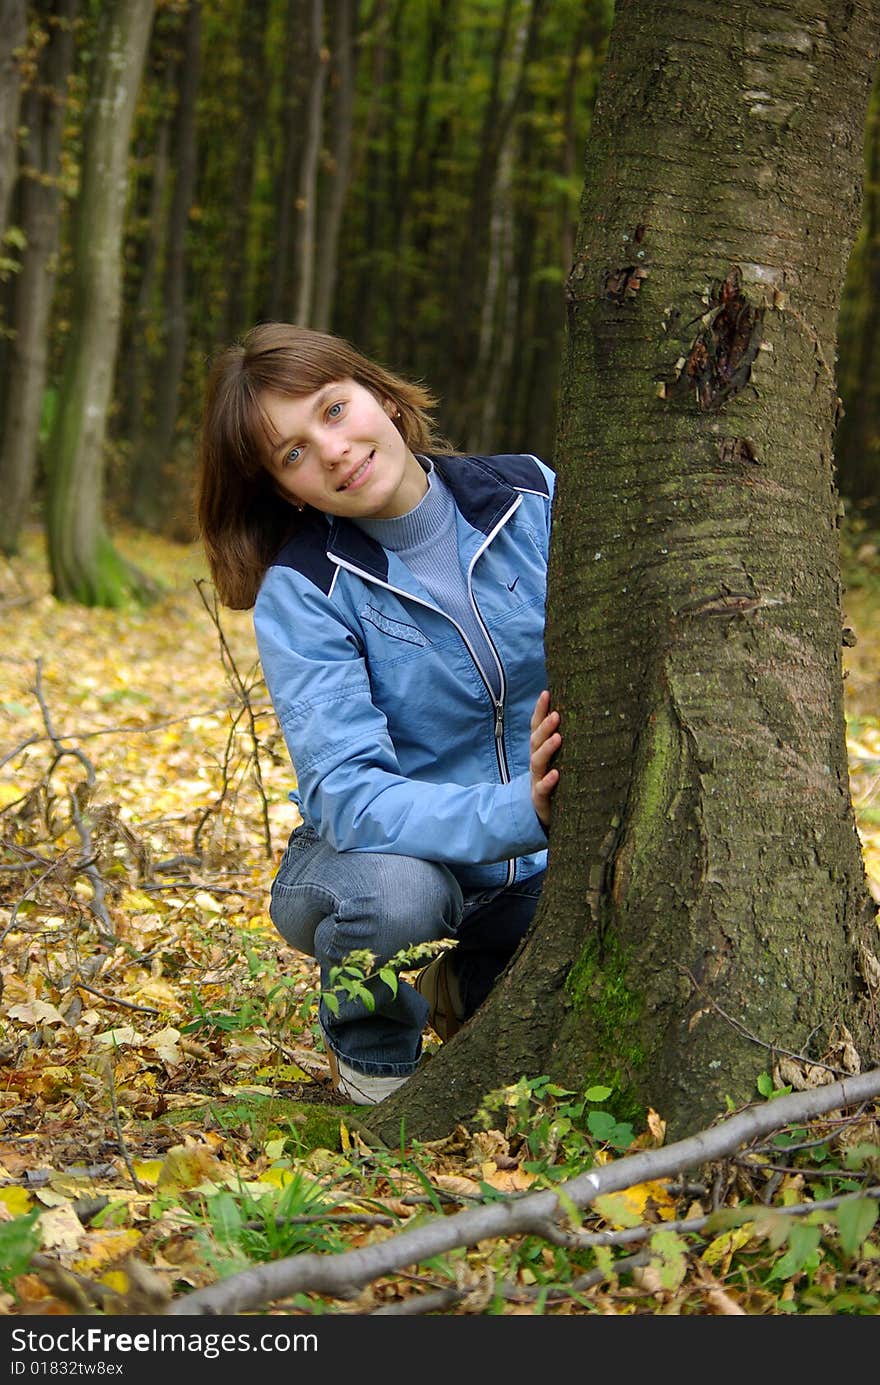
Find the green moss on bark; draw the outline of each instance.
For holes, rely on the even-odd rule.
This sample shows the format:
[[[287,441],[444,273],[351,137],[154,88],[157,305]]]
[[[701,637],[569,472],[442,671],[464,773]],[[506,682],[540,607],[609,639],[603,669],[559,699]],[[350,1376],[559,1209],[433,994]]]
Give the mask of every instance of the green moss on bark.
[[[644,996],[630,984],[628,957],[617,939],[612,937],[601,944],[596,937],[589,941],[567,976],[566,989],[576,1011],[585,1012],[583,1023],[591,1038],[590,1050],[595,1058],[589,1072],[584,1074],[584,1087],[600,1083],[614,1088],[615,1098],[612,1105],[619,1116],[628,1116],[643,1109],[633,1086],[632,1075],[642,1069],[645,1057],[640,1035],[644,1006]]]

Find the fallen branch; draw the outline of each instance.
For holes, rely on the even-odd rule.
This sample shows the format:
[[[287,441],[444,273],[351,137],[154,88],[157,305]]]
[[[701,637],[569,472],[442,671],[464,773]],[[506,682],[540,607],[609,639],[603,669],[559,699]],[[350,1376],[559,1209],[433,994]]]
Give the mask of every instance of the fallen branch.
[[[236,1314],[259,1308],[297,1292],[312,1291],[338,1298],[352,1298],[375,1279],[440,1254],[490,1238],[529,1234],[550,1238],[567,1218],[566,1206],[587,1207],[598,1197],[648,1181],[676,1175],[727,1156],[742,1145],[793,1122],[802,1122],[836,1109],[853,1106],[880,1096],[880,1068],[807,1091],[773,1099],[758,1107],[750,1107],[711,1128],[665,1147],[643,1151],[594,1169],[560,1185],[558,1191],[549,1190],[497,1202],[436,1219],[375,1244],[337,1255],[304,1254],[254,1267],[174,1300],[164,1312],[169,1315]]]
[[[55,756],[46,775],[47,785],[58,763],[65,757],[72,757],[80,762],[86,773],[85,786],[77,786],[69,792],[72,819],[82,844],[82,853],[77,869],[88,878],[92,888],[91,911],[104,929],[102,941],[115,945],[118,941],[106,904],[106,888],[98,867],[87,817],[82,813],[80,800],[86,804],[96,782],[96,772],[90,759],[78,748],[65,746],[53,727],[48,707],[42,691],[42,661],[38,658],[36,662],[36,673],[34,691]]]
[[[216,593],[212,592],[210,599],[206,594],[207,582],[199,578],[195,584],[201,600],[216,630],[220,646],[221,660],[229,681],[240,703],[240,714],[233,719],[223,767],[223,786],[218,802],[202,816],[194,835],[194,847],[198,851],[200,834],[211,812],[215,812],[228,793],[229,762],[240,716],[244,716],[248,724],[254,780],[260,800],[266,859],[271,860],[273,855],[272,837],[267,796],[263,780],[257,719],[251,696],[252,687],[262,681],[260,676],[249,683],[240,674],[222,626]]]

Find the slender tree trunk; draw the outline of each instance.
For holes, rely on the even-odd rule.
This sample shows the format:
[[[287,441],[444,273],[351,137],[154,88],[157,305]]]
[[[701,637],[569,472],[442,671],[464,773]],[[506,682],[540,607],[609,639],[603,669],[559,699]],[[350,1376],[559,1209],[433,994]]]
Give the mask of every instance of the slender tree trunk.
[[[161,353],[154,372],[154,416],[147,438],[138,449],[133,469],[130,514],[136,523],[148,528],[159,529],[180,501],[181,478],[174,455],[179,401],[187,347],[186,242],[196,183],[196,102],[200,78],[201,48],[201,0],[190,0],[185,19],[184,39],[176,115],[172,135],[175,163],[174,189],[168,218],[163,288],[164,317]]]
[[[154,316],[164,228],[170,157],[171,112],[166,108],[158,121],[153,140],[148,187],[141,190],[142,233],[130,252],[136,257],[140,273],[128,324],[124,324],[116,391],[118,406],[114,429],[115,436],[136,447],[146,435],[149,408],[150,372],[149,342],[155,338]]]
[[[286,34],[288,79],[285,85],[282,136],[282,153],[276,181],[275,203],[277,210],[271,278],[268,305],[268,317],[280,320],[290,316],[292,269],[294,261],[294,215],[304,143],[305,106],[309,75],[307,69],[310,47],[306,42],[306,30],[302,21],[304,6],[303,0],[289,0]]]
[[[22,113],[26,132],[19,178],[19,216],[26,241],[21,268],[14,281],[12,337],[7,347],[3,436],[0,451],[0,550],[9,553],[17,549],[20,532],[28,514],[34,487],[41,420],[48,367],[48,325],[55,280],[55,259],[58,251],[61,196],[59,179],[62,137],[68,80],[73,66],[74,50],[73,26],[78,0],[57,0],[47,6],[48,38],[40,56],[37,78],[26,94]]]
[[[6,232],[12,192],[16,180],[18,156],[18,131],[22,84],[20,57],[26,38],[27,20],[25,0],[0,0],[0,242]]]
[[[865,143],[864,209],[860,239],[852,257],[844,295],[845,310],[841,315],[840,377],[844,411],[835,442],[842,491],[848,500],[880,510],[880,71],[878,67],[869,109]]]
[[[491,450],[503,381],[512,361],[516,315],[516,282],[514,274],[514,250],[515,222],[513,206],[513,184],[518,142],[512,112],[520,98],[525,76],[524,57],[532,12],[531,2],[521,18],[514,39],[511,61],[516,75],[514,88],[506,103],[509,112],[500,122],[501,130],[489,187],[488,216],[488,243],[485,284],[474,375],[478,383],[474,395],[477,424],[471,428],[466,444],[473,451]],[[483,188],[478,195],[483,201],[487,192]]]
[[[499,238],[506,200],[509,204],[516,136],[516,119],[524,97],[529,63],[534,56],[546,0],[528,0],[519,15],[509,53],[499,41],[494,64],[493,89],[484,120],[481,149],[472,188],[460,278],[460,291],[463,303],[478,301],[485,285],[498,287],[503,269],[498,258],[493,265],[492,256],[509,259],[511,250],[501,250],[505,238]],[[486,387],[486,313],[495,314],[491,301],[484,309],[480,335],[474,333],[468,314],[459,314],[452,326],[450,350],[453,367],[467,386],[458,388],[454,434],[479,442]]]
[[[268,86],[264,78],[264,56],[268,7],[267,0],[250,1],[242,13],[240,42],[243,56],[241,81],[242,120],[241,137],[235,152],[235,163],[228,204],[228,234],[225,250],[225,262],[228,267],[220,341],[230,341],[250,324],[247,303],[248,269],[246,255],[248,227],[253,206],[256,165],[254,154],[260,129],[265,125]]]
[[[784,9],[738,0],[725,8],[619,0],[589,141],[581,221],[572,274],[557,453],[559,477],[551,552],[547,638],[549,680],[565,737],[545,893],[531,936],[476,1017],[409,1083],[371,1116],[371,1128],[396,1139],[402,1117],[409,1137],[449,1128],[475,1111],[485,1090],[544,1072],[578,1091],[596,1079],[614,1086],[620,1111],[657,1110],[675,1135],[706,1126],[726,1105],[753,1098],[756,1078],[784,1050],[834,1062],[834,1044],[849,1033],[866,1066],[878,1063],[876,928],[850,799],[843,716],[837,501],[831,466],[836,321],[847,256],[858,223],[863,124],[878,38],[877,7],[833,0],[794,0]]]
[[[332,39],[334,47],[334,95],[331,143],[331,162],[327,177],[329,185],[317,254],[313,323],[316,329],[326,331],[330,329],[337,275],[340,235],[351,166],[355,63],[354,46],[353,0],[335,0]]]
[[[107,413],[112,391],[120,319],[122,230],[128,183],[127,157],[134,113],[154,11],[154,0],[108,0],[95,50],[84,126],[82,175],[73,231],[72,325],[65,352],[59,401],[49,449],[47,524],[49,557],[55,596],[92,605],[115,605],[142,589],[139,576],[131,571],[112,547],[102,523],[104,458]]]
[[[306,116],[306,125],[297,201],[296,241],[295,245],[296,289],[294,320],[301,325],[310,326],[315,285],[315,269],[318,181],[319,163],[323,138],[323,107],[328,61],[328,55],[324,45],[324,0],[311,0],[311,38],[309,62],[311,77]]]

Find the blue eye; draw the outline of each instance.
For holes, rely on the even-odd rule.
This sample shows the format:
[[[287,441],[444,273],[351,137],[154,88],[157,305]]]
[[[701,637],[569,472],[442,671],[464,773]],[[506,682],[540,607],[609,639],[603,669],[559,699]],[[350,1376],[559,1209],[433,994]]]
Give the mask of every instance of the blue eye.
[[[284,465],[287,466],[293,464],[298,460],[301,453],[301,448],[294,448],[284,456]]]
[[[342,403],[336,403],[328,409],[328,418],[338,418],[343,408]]]

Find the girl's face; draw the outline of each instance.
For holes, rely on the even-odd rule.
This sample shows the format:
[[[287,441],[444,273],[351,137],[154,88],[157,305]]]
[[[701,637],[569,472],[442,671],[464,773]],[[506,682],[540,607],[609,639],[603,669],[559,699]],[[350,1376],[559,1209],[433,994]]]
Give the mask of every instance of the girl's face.
[[[260,398],[270,429],[266,465],[280,492],[294,504],[311,506],[325,514],[356,518],[394,518],[405,514],[419,503],[427,488],[427,476],[392,420],[398,410],[391,400],[381,401],[369,390],[349,378],[327,385],[307,396],[293,396],[266,390]]]

